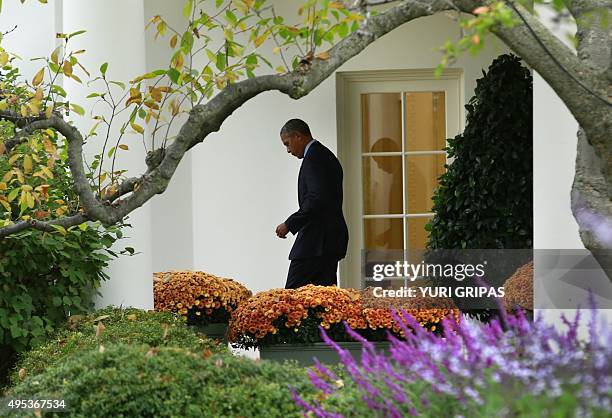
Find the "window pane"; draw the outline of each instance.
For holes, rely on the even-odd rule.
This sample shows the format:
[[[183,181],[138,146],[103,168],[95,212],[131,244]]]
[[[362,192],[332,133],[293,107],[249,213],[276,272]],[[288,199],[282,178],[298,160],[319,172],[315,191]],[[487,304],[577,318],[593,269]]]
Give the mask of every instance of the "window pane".
[[[430,221],[431,217],[419,217],[417,218],[407,218],[407,249],[412,250],[425,249],[429,234],[425,229],[425,225]]]
[[[406,94],[405,98],[406,104],[406,151],[423,151],[442,150],[445,146],[446,135],[445,128],[445,92],[411,92]]]
[[[431,212],[433,193],[438,184],[437,178],[444,172],[445,154],[432,154],[428,155],[406,155],[407,209],[408,214]]]
[[[403,219],[400,218],[396,219],[364,219],[364,249],[403,249]]]
[[[400,93],[373,93],[362,95],[362,152],[402,152],[402,126],[401,103],[401,97]]]
[[[364,205],[364,213],[369,215],[372,214],[403,214],[402,165],[402,156],[374,156],[372,157],[363,157],[363,175],[364,183],[363,187]]]

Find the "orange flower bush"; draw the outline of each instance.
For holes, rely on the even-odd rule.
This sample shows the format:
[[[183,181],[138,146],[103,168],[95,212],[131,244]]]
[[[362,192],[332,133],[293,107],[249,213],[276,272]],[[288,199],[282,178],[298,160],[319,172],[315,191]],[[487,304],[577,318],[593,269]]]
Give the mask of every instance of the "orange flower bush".
[[[228,322],[231,314],[238,306],[242,302],[248,299],[252,294],[250,290],[232,279],[222,278],[206,273],[197,271],[154,272],[154,308],[158,311],[168,311],[177,313],[184,316],[188,322],[202,324]]]
[[[331,338],[337,341],[351,341],[344,327],[344,322],[365,337],[372,341],[386,340],[387,331],[401,337],[403,332],[393,317],[392,309],[404,309],[424,327],[433,331],[439,331],[441,319],[450,315],[459,316],[459,311],[449,302],[442,306],[434,308],[419,308],[405,303],[393,305],[393,301],[378,300],[379,306],[373,306],[367,302],[372,292],[325,286],[308,285],[297,289],[275,289],[258,293],[240,305],[231,315],[229,340],[236,346],[246,348],[282,343],[309,343],[321,341],[318,325],[326,329]]]

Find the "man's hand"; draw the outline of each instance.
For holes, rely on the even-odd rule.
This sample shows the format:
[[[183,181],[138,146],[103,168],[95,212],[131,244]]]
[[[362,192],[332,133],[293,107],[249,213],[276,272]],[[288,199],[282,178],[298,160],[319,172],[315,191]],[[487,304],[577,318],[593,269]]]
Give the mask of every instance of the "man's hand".
[[[286,238],[287,233],[288,235],[289,230],[286,224],[285,223],[281,223],[283,224],[278,225],[276,229],[276,233],[279,238]]]

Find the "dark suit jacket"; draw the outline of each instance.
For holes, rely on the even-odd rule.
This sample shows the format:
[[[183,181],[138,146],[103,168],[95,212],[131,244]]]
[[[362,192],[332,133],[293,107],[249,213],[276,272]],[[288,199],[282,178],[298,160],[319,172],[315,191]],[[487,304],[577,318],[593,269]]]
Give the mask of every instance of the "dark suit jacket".
[[[343,177],[342,168],[338,160],[332,152],[316,140],[309,148],[300,168],[298,183],[298,192],[299,210],[290,216],[285,222],[290,232],[297,236],[289,256],[290,260],[321,256],[335,256],[338,260],[344,258],[347,249],[348,239],[348,231],[342,211],[343,192],[342,185]]]

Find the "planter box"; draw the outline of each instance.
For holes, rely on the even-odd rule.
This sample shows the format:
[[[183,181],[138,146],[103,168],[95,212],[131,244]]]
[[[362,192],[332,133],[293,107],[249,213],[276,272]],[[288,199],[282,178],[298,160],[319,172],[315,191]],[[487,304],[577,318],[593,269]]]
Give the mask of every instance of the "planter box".
[[[197,332],[207,336],[207,337],[215,339],[220,340],[225,344],[227,344],[227,339],[228,323],[213,323],[208,325],[194,324],[189,324],[189,326]]]
[[[309,345],[303,344],[282,344],[260,347],[260,358],[280,362],[287,360],[296,360],[301,366],[310,366],[314,364],[313,358],[316,357],[321,363],[330,364],[335,364],[340,363],[340,359],[336,351],[323,342],[320,342]],[[360,361],[362,352],[362,344],[358,342],[337,342],[341,347],[348,350],[357,361]],[[375,342],[374,344],[377,350],[383,350],[388,354],[389,344],[388,340],[383,342]]]

